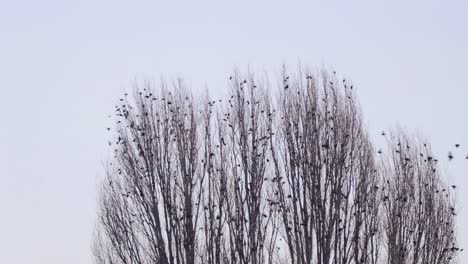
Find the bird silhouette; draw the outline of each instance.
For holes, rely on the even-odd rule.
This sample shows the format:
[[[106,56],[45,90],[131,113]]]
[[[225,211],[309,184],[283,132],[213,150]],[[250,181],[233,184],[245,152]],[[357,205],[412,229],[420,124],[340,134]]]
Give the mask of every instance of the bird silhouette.
[[[454,157],[451,152],[449,152],[448,157],[449,161],[451,161]]]

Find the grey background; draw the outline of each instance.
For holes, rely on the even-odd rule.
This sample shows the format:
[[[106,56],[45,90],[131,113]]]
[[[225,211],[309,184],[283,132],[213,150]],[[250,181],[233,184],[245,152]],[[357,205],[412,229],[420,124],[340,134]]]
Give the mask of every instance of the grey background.
[[[95,217],[97,177],[103,173],[103,164],[109,156],[107,127],[113,123],[107,117],[124,89],[130,87],[134,79],[158,78],[161,73],[168,79],[181,76],[189,80],[193,89],[200,92],[206,85],[216,94],[227,86],[227,79],[234,66],[278,72],[283,62],[294,68],[299,61],[317,67],[332,67],[355,82],[366,122],[377,145],[381,144],[380,130],[399,124],[430,139],[439,155],[445,157],[455,142],[462,144],[462,150],[454,151],[455,160],[441,166],[458,186],[460,241],[463,247],[468,247],[468,239],[464,238],[468,213],[465,206],[468,199],[468,160],[463,159],[468,152],[468,84],[468,5],[466,1],[326,1],[294,2],[256,1],[214,2],[102,1],[0,1],[0,263],[19,264],[39,263],[50,264],[91,263],[90,244]]]

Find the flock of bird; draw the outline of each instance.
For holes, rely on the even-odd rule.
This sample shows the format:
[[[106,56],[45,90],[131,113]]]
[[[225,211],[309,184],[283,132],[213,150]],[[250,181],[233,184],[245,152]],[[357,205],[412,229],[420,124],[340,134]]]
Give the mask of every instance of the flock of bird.
[[[447,156],[448,160],[448,161],[452,161],[454,158],[453,152],[451,151],[449,151]],[[461,145],[462,144],[456,143],[455,142],[454,147],[457,149],[459,149]],[[383,136],[387,136],[386,135],[385,131],[382,131],[381,135]],[[378,152],[378,154],[382,154],[382,150],[379,149]],[[468,160],[468,154],[466,154],[464,158]],[[434,159],[432,157],[429,157],[427,158]],[[433,160],[437,161],[437,159],[435,159]],[[426,147],[426,144],[423,145]]]
[[[283,85],[284,90],[286,90],[290,88],[289,83],[288,84],[289,77],[285,77],[283,81]],[[278,201],[267,199],[267,201],[271,207],[277,205],[280,207],[282,207]],[[453,152],[449,150],[447,157],[448,157],[448,161],[452,161],[454,158]],[[446,250],[450,250],[452,251],[456,250],[459,251],[463,251],[463,249],[454,246],[451,248]],[[297,202],[297,198],[293,197],[290,194],[286,196],[288,199],[292,199]],[[397,197],[395,201],[397,201],[401,198],[401,199],[405,203],[407,198],[404,197]],[[243,80],[240,84],[241,89],[247,82],[247,80]],[[461,144],[457,143],[453,145],[456,149],[460,149]],[[273,178],[273,183],[277,180],[281,182],[282,181],[282,177],[278,177],[280,178]],[[428,162],[432,160],[436,161],[438,160],[434,158],[429,156],[427,158]],[[450,209],[453,215],[455,215],[455,208],[451,207]],[[390,198],[386,195],[384,195],[384,201],[386,201]],[[118,144],[123,139],[119,136],[117,143]],[[454,190],[456,189],[456,185],[451,185],[450,187]],[[264,213],[261,214],[264,218],[268,217],[268,215]],[[306,79],[308,80],[312,79],[312,77],[307,75]],[[330,147],[326,144],[321,146],[325,148],[326,148]],[[209,103],[211,107],[216,101],[214,101]],[[385,134],[384,130],[381,134],[382,136],[386,136],[386,132]],[[129,197],[130,193],[125,193],[124,196]],[[382,154],[382,150],[379,149],[377,153]],[[209,157],[211,158],[215,154],[211,153],[210,153]],[[204,210],[208,210],[209,209],[205,204],[204,209]],[[288,226],[287,228],[289,232],[292,228]],[[109,127],[105,128],[109,131],[112,129]],[[224,138],[222,140],[222,144],[225,145]],[[468,160],[468,155],[467,154],[464,158]],[[229,103],[232,108],[231,100],[229,100]],[[267,139],[268,138],[263,138],[259,140],[259,141]],[[449,190],[443,189],[442,192],[448,191]],[[401,213],[399,213],[397,217],[401,217]],[[217,215],[215,219],[219,219],[219,215]],[[232,76],[228,79],[233,80]],[[275,196],[279,195],[276,191]],[[377,189],[380,187],[376,186],[374,187]],[[350,86],[351,90],[354,86]],[[171,104],[171,101],[166,103]],[[422,152],[420,156],[423,156]],[[437,193],[440,190],[436,190]],[[141,193],[141,196],[143,196],[143,193]],[[301,223],[302,226],[305,223]],[[252,102],[253,105],[255,103],[253,102]],[[232,97],[229,99],[233,99]],[[271,113],[269,113],[270,117]],[[267,158],[267,162],[269,161]],[[345,80],[342,81],[345,82]],[[123,101],[123,99],[120,100]],[[247,219],[244,220],[247,221]],[[329,83],[332,84],[334,83]],[[283,184],[285,183],[284,181]],[[321,206],[320,204],[319,207]]]
[[[449,151],[448,156],[449,161],[451,161],[454,157],[451,151]],[[459,145],[458,143],[454,145],[456,149],[457,147],[457,150],[460,146],[460,143]],[[467,159],[468,161],[468,153],[465,157],[465,159]]]

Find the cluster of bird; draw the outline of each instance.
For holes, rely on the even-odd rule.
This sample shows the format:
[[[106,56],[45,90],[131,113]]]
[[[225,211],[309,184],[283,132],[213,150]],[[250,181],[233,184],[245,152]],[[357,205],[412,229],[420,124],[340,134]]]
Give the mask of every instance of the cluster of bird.
[[[453,152],[451,151],[449,151],[447,157],[449,161],[452,161],[454,158]],[[456,143],[455,142],[454,147],[457,149],[459,149],[461,145],[462,144]],[[428,157],[428,160],[432,160],[437,161],[437,159],[435,159],[432,157]],[[386,136],[386,135],[385,131],[382,131],[381,134],[382,136]],[[382,154],[382,150],[379,149],[378,152],[380,154]],[[465,159],[467,159],[468,161],[468,153],[466,156],[465,154]],[[425,147],[428,145],[424,144],[424,148]],[[423,155],[422,153],[421,156]],[[398,150],[397,151],[398,153]]]
[[[287,90],[289,87],[289,76],[285,76],[283,80],[283,86],[284,90]],[[247,84],[247,80],[244,79],[241,83],[240,81],[240,86],[241,90],[243,89],[243,85]],[[313,76],[309,75],[307,75],[306,78],[306,80],[310,80],[314,79]],[[344,85],[345,88],[348,88],[348,86],[346,83],[346,79],[343,79],[342,81]],[[230,76],[229,78],[232,82],[233,78],[234,77]],[[349,88],[352,89],[353,89],[353,85],[350,85]],[[333,81],[330,81],[330,85],[333,85]],[[333,71],[333,74],[336,75],[336,71]],[[256,88],[255,84],[252,88]]]
[[[448,156],[449,161],[453,159],[454,157],[451,151],[449,151]],[[460,146],[460,144],[456,143],[458,144],[454,144],[455,148],[457,148],[457,150]],[[468,159],[468,153],[465,157],[465,159]]]

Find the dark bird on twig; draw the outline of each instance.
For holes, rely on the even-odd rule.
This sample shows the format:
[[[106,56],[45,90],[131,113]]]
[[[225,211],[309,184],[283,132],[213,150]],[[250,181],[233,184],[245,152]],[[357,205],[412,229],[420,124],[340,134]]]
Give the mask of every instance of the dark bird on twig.
[[[449,152],[448,157],[449,161],[451,161],[454,157],[451,152]]]
[[[288,89],[289,87],[289,85],[287,83],[284,88],[284,89]]]
[[[455,147],[458,148],[460,147],[460,144],[455,144]]]
[[[383,136],[385,136],[386,134],[383,130],[381,134]]]
[[[452,185],[450,186],[454,189],[456,189],[456,185]]]

